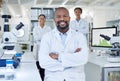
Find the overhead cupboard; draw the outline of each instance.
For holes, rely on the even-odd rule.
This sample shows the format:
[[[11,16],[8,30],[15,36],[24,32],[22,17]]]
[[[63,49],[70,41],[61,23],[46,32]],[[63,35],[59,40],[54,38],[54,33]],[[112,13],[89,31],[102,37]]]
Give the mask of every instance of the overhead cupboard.
[[[37,7],[32,7],[31,10],[31,22],[34,29],[35,25],[36,27],[38,23],[38,17],[40,14],[44,14],[46,17],[46,25],[48,25],[52,28],[54,28],[53,17],[54,19],[54,12],[55,8],[37,8],[39,7],[35,8]]]
[[[54,15],[54,8],[40,8],[32,7],[31,10],[31,20],[38,20],[38,15],[43,14],[45,15],[47,19],[53,19]]]

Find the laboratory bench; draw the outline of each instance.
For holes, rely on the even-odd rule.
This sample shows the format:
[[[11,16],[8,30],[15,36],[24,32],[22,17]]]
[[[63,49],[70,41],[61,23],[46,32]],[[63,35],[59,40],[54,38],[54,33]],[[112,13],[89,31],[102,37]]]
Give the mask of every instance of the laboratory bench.
[[[89,56],[89,60],[87,64],[85,66],[86,80],[87,81],[120,81],[120,62],[116,63],[112,63],[107,61],[108,54],[107,56],[107,54],[105,55],[106,54],[99,56],[98,55],[94,53],[90,53]]]
[[[40,75],[39,72],[36,66],[36,62],[35,59],[34,59],[33,54],[31,52],[27,52],[22,55],[22,59],[21,59],[20,65],[16,69],[14,69],[15,70],[15,78],[13,80],[10,80],[10,81],[41,81]],[[6,81],[5,79],[0,79],[0,81]],[[8,79],[7,81],[9,81]]]
[[[35,63],[36,62],[35,58],[33,54],[33,52],[25,52],[22,56],[21,62],[24,63]]]

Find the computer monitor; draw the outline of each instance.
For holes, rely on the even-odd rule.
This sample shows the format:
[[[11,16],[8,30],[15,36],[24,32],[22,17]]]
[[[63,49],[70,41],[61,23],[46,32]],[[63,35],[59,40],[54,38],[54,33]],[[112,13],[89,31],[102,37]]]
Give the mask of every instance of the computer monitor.
[[[93,50],[95,47],[99,49],[103,48],[101,49],[106,48],[111,48],[112,47],[112,43],[111,45],[110,40],[106,40],[102,37],[99,35],[103,34],[101,35],[107,35],[105,36],[111,37],[116,34],[117,34],[117,28],[115,27],[101,27],[97,28],[92,28],[91,33],[91,48],[92,46]],[[94,48],[93,48],[93,47],[94,47]]]

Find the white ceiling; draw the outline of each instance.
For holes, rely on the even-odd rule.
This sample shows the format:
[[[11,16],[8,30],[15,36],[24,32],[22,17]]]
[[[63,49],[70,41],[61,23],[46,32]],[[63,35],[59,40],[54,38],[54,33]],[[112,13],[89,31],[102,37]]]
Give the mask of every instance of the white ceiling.
[[[55,5],[60,6],[62,5],[65,6],[63,5],[70,6],[78,5],[83,6],[120,6],[120,0],[4,0],[9,4],[27,4],[31,3],[31,5],[38,5],[42,6],[42,5],[46,6],[50,5],[48,6],[57,6]]]
[[[27,10],[31,8],[29,7],[53,7],[64,6],[68,8],[73,8],[74,6],[89,7],[112,7],[119,8],[120,6],[120,0],[3,0],[3,4],[4,3],[2,7],[3,12],[1,13],[9,13],[13,15],[20,14],[24,15]]]

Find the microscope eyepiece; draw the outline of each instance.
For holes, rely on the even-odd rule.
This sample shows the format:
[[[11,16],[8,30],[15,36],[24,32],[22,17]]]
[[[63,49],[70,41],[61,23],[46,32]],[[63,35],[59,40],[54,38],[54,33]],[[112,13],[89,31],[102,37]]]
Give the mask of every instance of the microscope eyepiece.
[[[18,30],[22,28],[23,25],[24,27],[24,25],[21,21],[20,24],[17,25],[16,28]]]
[[[2,18],[6,18],[10,19],[11,17],[11,15],[2,15]]]
[[[101,34],[99,35],[105,39],[105,40],[109,41],[111,38],[108,36]]]

